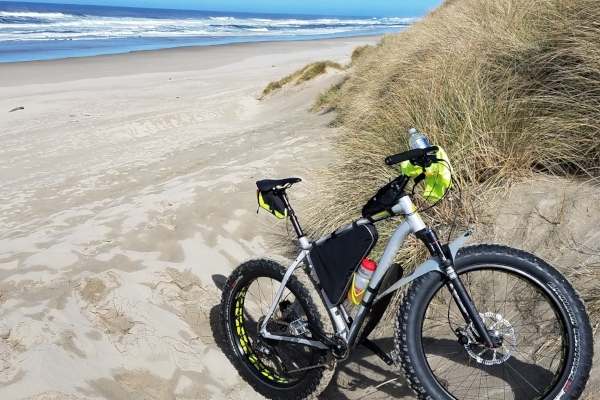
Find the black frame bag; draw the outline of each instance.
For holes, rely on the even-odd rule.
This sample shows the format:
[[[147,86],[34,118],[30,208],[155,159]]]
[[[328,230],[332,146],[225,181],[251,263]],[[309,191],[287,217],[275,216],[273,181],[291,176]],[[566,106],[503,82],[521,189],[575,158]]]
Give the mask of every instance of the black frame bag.
[[[398,199],[403,193],[398,186],[397,182],[404,177],[398,177],[381,188],[377,192],[362,208],[362,217],[370,217],[381,212],[387,211],[389,215],[393,215],[391,208],[397,203]]]
[[[334,305],[340,304],[345,298],[352,280],[352,275],[357,269],[362,261],[370,252],[377,242],[378,236],[377,230],[373,224],[367,224],[359,226],[355,225],[351,228],[338,234],[334,232],[329,239],[320,244],[314,244],[309,254],[322,288],[330,301]]]

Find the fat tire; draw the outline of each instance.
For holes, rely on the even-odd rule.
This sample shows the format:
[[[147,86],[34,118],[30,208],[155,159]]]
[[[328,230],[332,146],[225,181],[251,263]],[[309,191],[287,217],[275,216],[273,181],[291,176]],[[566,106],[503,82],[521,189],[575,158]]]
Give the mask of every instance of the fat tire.
[[[569,342],[568,354],[560,376],[552,388],[541,399],[579,399],[588,380],[593,358],[593,337],[588,315],[583,303],[571,285],[558,271],[541,259],[525,251],[498,245],[473,245],[459,250],[455,260],[455,269],[458,275],[474,266],[483,264],[513,267],[543,283],[546,289],[558,294],[553,298],[567,315],[565,329]],[[432,291],[436,291],[441,282],[446,282],[447,278],[441,274],[432,272],[416,279],[408,290],[398,311],[395,328],[395,343],[401,358],[401,367],[418,399],[451,399],[455,398],[446,391],[431,370],[425,356],[421,336],[424,313],[433,295]],[[573,340],[575,328],[579,333],[579,343]]]
[[[235,327],[232,323],[232,305],[242,285],[250,279],[265,277],[281,281],[290,262],[283,257],[262,257],[247,260],[237,267],[228,278],[224,285],[220,310],[220,318],[222,333],[225,340],[225,353],[242,378],[260,394],[270,399],[287,400],[298,400],[315,398],[327,387],[334,373],[335,362],[328,356],[328,351],[321,351],[319,357],[319,364],[329,361],[328,367],[320,367],[310,370],[303,379],[291,387],[280,387],[270,384],[260,377],[259,372],[242,360],[234,337]],[[327,310],[324,306],[313,282],[302,268],[298,268],[287,282],[286,286],[296,297],[300,302],[309,320],[325,332],[333,332],[332,323]]]

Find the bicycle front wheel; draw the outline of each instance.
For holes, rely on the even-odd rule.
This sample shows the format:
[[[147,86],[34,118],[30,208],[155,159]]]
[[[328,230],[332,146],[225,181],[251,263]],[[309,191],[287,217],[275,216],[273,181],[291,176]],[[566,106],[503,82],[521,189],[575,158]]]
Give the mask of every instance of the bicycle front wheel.
[[[416,280],[406,294],[398,314],[395,339],[402,357],[402,367],[417,395],[423,399],[575,399],[582,393],[589,375],[592,357],[592,332],[584,305],[568,282],[553,268],[542,260],[524,251],[496,245],[477,245],[460,249],[455,261],[455,270],[469,293],[490,335],[498,346],[492,349],[480,345],[475,329],[465,321],[448,287],[448,279],[440,274],[430,273]]]

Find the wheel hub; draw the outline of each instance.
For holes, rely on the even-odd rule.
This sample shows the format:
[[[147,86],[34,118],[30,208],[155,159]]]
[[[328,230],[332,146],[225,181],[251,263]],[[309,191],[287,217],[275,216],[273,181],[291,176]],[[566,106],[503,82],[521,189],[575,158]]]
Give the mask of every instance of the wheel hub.
[[[504,337],[503,333],[497,330],[488,330],[488,334],[492,341],[492,344],[494,348],[498,348],[502,346],[504,341]]]
[[[514,329],[510,323],[499,314],[488,312],[479,314],[485,326],[488,327],[488,333],[493,343],[493,348],[489,348],[476,339],[474,327],[470,324],[464,335],[459,335],[459,341],[465,348],[468,354],[480,364],[491,365],[501,364],[505,362],[510,358],[516,347],[516,335]]]

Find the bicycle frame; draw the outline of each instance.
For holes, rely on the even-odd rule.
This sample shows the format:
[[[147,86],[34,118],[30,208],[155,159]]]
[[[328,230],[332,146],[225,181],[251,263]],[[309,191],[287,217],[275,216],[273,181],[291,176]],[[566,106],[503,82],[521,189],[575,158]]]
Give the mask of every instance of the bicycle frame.
[[[332,305],[325,292],[321,289],[321,294],[335,327],[336,333],[346,341],[350,348],[354,347],[358,334],[368,312],[375,301],[384,296],[411,282],[422,275],[435,271],[444,275],[448,275],[443,267],[440,259],[435,256],[422,263],[409,275],[400,279],[380,295],[377,295],[377,289],[391,266],[396,255],[407,237],[411,232],[414,234],[427,228],[414,206],[410,198],[406,195],[401,197],[397,204],[391,209],[394,214],[400,214],[405,216],[405,220],[398,226],[387,244],[374,275],[371,280],[352,324],[348,327],[345,309]],[[274,335],[267,331],[267,323],[274,312],[287,282],[293,273],[306,259],[313,273],[315,272],[309,253],[313,245],[302,235],[298,228],[299,238],[302,249],[299,255],[285,273],[279,288],[266,316],[260,327],[260,334],[266,338],[304,344],[318,348],[325,349],[330,348],[320,341],[307,339],[295,336]],[[453,258],[475,229],[471,229],[448,245]],[[373,216],[370,220],[364,217],[356,221],[356,225],[363,225],[386,218],[390,215]],[[328,235],[313,242],[319,244],[329,239],[331,235]],[[337,230],[337,234],[351,228],[352,223]],[[294,215],[292,214],[294,225],[299,227]]]

